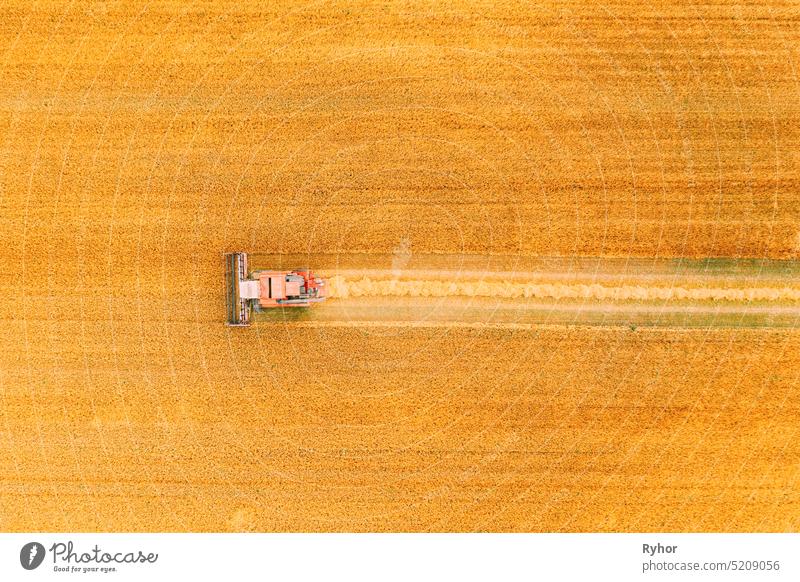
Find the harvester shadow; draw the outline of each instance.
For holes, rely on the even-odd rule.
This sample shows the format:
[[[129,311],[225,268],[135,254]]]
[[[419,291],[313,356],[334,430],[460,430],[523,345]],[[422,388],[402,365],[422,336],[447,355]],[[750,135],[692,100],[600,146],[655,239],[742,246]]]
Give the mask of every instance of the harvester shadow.
[[[260,323],[300,322],[307,321],[313,318],[310,307],[279,307],[278,308],[262,309],[256,309],[253,313],[253,322]]]

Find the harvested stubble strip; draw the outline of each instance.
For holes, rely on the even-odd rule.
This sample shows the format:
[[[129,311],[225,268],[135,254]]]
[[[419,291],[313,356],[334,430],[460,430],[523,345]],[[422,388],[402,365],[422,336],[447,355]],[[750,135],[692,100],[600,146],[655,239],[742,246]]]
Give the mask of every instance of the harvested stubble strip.
[[[546,284],[527,282],[489,281],[461,281],[374,279],[369,277],[351,279],[338,275],[328,279],[328,294],[333,298],[377,297],[384,296],[409,297],[486,297],[509,298],[564,299],[587,299],[613,301],[658,301],[665,300],[750,302],[754,301],[787,302],[800,301],[800,289],[788,287],[761,287],[739,288],[709,287],[688,288],[677,286],[633,286],[629,285],[607,286],[596,284]]]

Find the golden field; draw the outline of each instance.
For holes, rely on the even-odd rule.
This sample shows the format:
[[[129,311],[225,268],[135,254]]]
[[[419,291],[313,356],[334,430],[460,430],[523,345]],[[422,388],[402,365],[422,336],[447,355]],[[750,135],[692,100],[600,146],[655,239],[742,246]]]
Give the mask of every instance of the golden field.
[[[268,323],[245,330],[224,327],[223,251],[307,254],[411,252],[473,256],[736,257],[796,259],[800,253],[798,26],[796,4],[771,1],[756,4],[459,2],[450,4],[357,2],[261,3],[9,2],[0,13],[0,530],[217,531],[797,531],[800,527],[800,331],[792,329],[630,329],[626,327],[504,326],[332,322]]]

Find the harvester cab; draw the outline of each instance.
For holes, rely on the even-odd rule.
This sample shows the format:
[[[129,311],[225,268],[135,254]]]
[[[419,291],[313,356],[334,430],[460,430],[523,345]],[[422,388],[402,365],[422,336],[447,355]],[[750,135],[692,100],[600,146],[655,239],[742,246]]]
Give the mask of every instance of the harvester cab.
[[[253,310],[257,311],[282,307],[306,307],[325,299],[325,282],[307,269],[287,271],[259,270],[250,272],[248,268],[248,257],[246,253],[229,253],[225,255],[226,267],[227,313],[227,324],[233,326],[246,326],[250,324],[251,315]]]

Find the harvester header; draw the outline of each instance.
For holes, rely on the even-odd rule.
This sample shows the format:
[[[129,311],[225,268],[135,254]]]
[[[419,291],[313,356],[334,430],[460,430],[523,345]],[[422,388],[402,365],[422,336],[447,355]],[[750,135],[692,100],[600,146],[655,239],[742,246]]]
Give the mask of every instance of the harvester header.
[[[249,326],[252,310],[258,311],[282,307],[306,307],[325,299],[325,281],[317,277],[308,269],[300,269],[288,271],[272,270],[259,270],[250,272],[248,268],[248,257],[245,252],[226,253],[227,324],[233,326]]]

